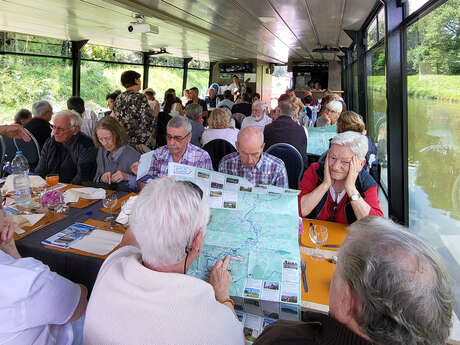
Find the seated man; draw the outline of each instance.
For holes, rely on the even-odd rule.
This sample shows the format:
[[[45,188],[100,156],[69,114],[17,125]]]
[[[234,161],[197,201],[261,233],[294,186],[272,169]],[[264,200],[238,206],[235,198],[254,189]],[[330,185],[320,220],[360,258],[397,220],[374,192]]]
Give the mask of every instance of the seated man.
[[[45,101],[38,101],[33,104],[32,107],[33,118],[25,124],[24,128],[26,128],[35,138],[40,146],[40,150],[42,149],[46,141],[51,135],[51,126],[49,122],[51,121],[53,113],[53,109],[49,102]]]
[[[308,164],[307,152],[307,136],[304,128],[296,123],[293,119],[295,115],[295,106],[289,101],[282,101],[278,103],[279,111],[275,113],[273,122],[265,126],[264,131],[265,145],[265,149],[267,149],[271,146],[278,143],[287,143],[295,147],[302,156],[305,168]]]
[[[201,138],[204,131],[203,123],[202,110],[201,105],[197,104],[190,104],[185,107],[185,113],[186,117],[190,120],[192,127],[192,132],[191,143],[196,146],[201,147]]]
[[[267,153],[263,152],[264,146],[264,137],[262,132],[255,127],[248,127],[239,131],[236,144],[237,152],[229,154],[223,157],[219,165],[219,171],[226,174],[237,175],[245,178],[255,184],[273,185],[288,188],[288,178],[286,169],[282,160]]]
[[[192,263],[197,260],[204,245],[207,225],[210,219],[208,203],[200,188],[191,182],[177,181],[170,177],[150,181],[136,199],[130,219],[131,230],[128,230],[122,244],[127,244],[110,255],[103,264],[99,272],[89,303],[84,326],[84,345],[109,344],[113,345],[142,344],[168,345],[173,344],[230,345],[244,345],[243,327],[234,314],[233,303],[229,296],[229,290],[232,278],[227,268],[230,257],[217,261],[210,274],[209,283],[186,274]]]
[[[152,163],[149,173],[149,177],[160,177],[168,175],[168,163],[173,162],[202,168],[212,170],[212,162],[208,153],[200,148],[190,144],[192,133],[192,126],[190,120],[183,116],[178,115],[172,118],[167,124],[167,136],[166,134],[167,145],[161,147],[155,150],[153,154]],[[132,169],[136,175],[138,163],[134,163]]]
[[[272,119],[265,114],[267,109],[265,104],[261,101],[257,101],[252,104],[251,116],[245,118],[241,125],[241,129],[251,126],[256,127],[261,131],[264,132],[264,127],[272,122]]]
[[[348,131],[335,136],[331,141],[331,146],[324,163],[313,163],[306,171],[300,183],[299,188],[301,192],[298,197],[299,201],[299,212],[302,217],[332,221],[345,224],[349,224],[368,215],[383,216],[377,195],[378,187],[375,181],[363,168],[366,162],[365,158],[368,148],[367,138],[359,133]]]
[[[405,228],[381,217],[367,217],[348,227],[350,232],[339,250],[338,261],[330,286],[329,303],[329,315],[309,312],[302,318],[307,322],[287,321],[279,321],[267,327],[253,345],[283,344],[287,345],[300,344],[364,344],[391,344],[396,345],[419,344],[445,344],[448,336],[451,323],[454,300],[446,268],[437,253],[419,238]]]
[[[35,172],[44,178],[51,173],[55,173],[59,174],[59,181],[65,183],[80,184],[93,180],[96,170],[96,150],[94,145],[92,139],[80,132],[80,128],[82,121],[81,117],[73,111],[69,110],[65,110],[55,114],[54,125],[52,135],[46,142],[41,152],[40,159],[38,165],[35,169]]]
[[[87,289],[82,285],[78,285],[51,271],[48,266],[33,258],[22,258],[18,252],[13,238],[14,226],[6,218],[2,209],[0,211],[0,274],[2,281],[0,285],[0,334],[0,344],[12,344],[30,345],[34,344],[61,345],[76,345],[81,344],[83,323],[82,317],[86,309],[87,301]]]

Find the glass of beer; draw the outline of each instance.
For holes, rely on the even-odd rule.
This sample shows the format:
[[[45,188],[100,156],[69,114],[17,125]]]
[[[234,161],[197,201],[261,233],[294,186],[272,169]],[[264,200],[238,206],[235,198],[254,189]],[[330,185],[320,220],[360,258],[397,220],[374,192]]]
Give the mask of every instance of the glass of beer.
[[[57,174],[48,174],[46,177],[46,184],[52,187],[53,186],[57,185],[59,182],[59,175]]]

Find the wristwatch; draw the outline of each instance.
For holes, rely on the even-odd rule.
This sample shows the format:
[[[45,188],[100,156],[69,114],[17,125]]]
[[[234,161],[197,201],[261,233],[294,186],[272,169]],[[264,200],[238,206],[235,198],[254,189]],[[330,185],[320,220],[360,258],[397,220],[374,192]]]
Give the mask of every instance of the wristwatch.
[[[352,201],[356,201],[357,200],[361,197],[359,193],[358,193],[351,195],[350,198]]]

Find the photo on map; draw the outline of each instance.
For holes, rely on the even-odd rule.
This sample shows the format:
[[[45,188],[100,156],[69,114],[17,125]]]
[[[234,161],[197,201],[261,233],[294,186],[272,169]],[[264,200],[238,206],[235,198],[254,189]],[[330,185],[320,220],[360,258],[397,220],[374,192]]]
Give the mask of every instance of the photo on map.
[[[211,190],[210,193],[210,197],[222,197],[222,191],[215,190]]]
[[[220,183],[216,182],[211,182],[211,188],[222,189],[223,189],[224,185]]]
[[[240,186],[240,191],[245,192],[252,192],[252,187],[246,186],[248,187],[244,186]]]
[[[273,319],[279,319],[279,313],[280,303],[278,302],[262,300],[262,313],[264,317],[267,317]]]
[[[237,184],[239,183],[239,179],[230,177],[227,177],[226,179],[226,183],[233,184]]]
[[[264,284],[264,289],[279,290],[279,282],[267,281],[265,281]]]
[[[264,281],[263,286],[262,296],[262,300],[273,301],[279,301],[280,289],[280,283],[276,281]]]
[[[227,208],[236,209],[236,202],[232,201],[224,201],[224,208]]]
[[[286,269],[296,269],[297,271],[298,267],[298,262],[294,261],[284,260],[283,263],[283,268]]]
[[[236,310],[235,313],[239,321],[243,323],[244,325],[245,319],[245,315],[247,315],[243,312]]]
[[[261,294],[261,293],[260,289],[258,289],[246,287],[244,290],[244,294],[243,292],[244,297],[253,298],[260,298]]]
[[[266,329],[264,328],[271,324],[277,321],[278,320],[268,318],[264,318],[263,321],[262,329]]]
[[[200,178],[208,179],[210,178],[210,174],[200,171],[197,172],[197,177]]]
[[[281,300],[282,302],[293,303],[297,303],[298,299],[298,298],[297,294],[293,294],[285,293],[281,295]]]

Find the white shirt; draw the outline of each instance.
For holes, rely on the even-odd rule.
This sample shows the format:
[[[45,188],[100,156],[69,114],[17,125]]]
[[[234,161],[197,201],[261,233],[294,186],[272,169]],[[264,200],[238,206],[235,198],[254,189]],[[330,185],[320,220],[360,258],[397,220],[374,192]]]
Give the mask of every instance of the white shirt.
[[[0,250],[0,345],[18,345],[68,345],[72,344],[74,337],[72,326],[69,322],[79,302],[81,290],[78,285],[59,275],[49,270],[48,266],[33,258],[24,258],[16,259]]]
[[[210,345],[223,344],[227,345],[244,344],[243,327],[229,308],[215,300],[214,291],[211,285],[204,281],[187,275],[175,273],[164,273],[151,270],[142,265],[140,249],[126,245],[110,255],[103,264],[99,272],[87,309],[84,328],[84,345],[108,344],[113,345],[150,345],[191,344]]]
[[[201,142],[202,140],[202,146],[206,145],[206,144],[215,139],[222,139],[227,141],[231,144],[236,148],[235,142],[237,141],[237,138],[239,130],[234,128],[217,129],[213,129],[209,128],[211,129],[207,129],[203,132]]]
[[[97,116],[94,111],[86,109],[85,112],[83,112],[81,116],[82,118],[81,132],[82,132],[91,138],[93,137],[95,127],[98,121]]]
[[[272,121],[272,119],[266,115],[264,115],[264,117],[259,121],[255,121],[254,117],[250,116],[245,118],[242,123],[241,128],[242,129],[246,127],[252,126],[256,127],[263,132],[264,130],[265,125],[270,124]]]

